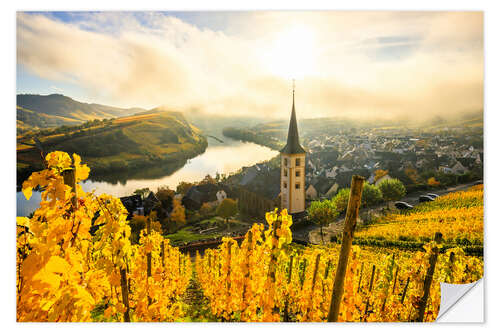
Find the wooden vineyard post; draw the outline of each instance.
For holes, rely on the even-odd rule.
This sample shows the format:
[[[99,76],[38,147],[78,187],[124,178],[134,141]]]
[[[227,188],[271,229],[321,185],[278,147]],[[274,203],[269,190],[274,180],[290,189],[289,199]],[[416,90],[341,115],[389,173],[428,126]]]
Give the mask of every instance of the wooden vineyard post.
[[[301,285],[301,291],[302,291],[305,280],[305,278],[307,267],[308,264],[307,259],[304,259],[303,264],[304,267],[302,271],[300,271],[300,265],[299,268],[299,281]]]
[[[231,293],[231,259],[232,261],[231,254],[231,250],[232,244],[233,243],[229,242],[228,247],[228,270],[226,279],[227,283],[227,288],[228,294],[230,297]]]
[[[328,318],[329,323],[338,321],[339,311],[344,289],[344,281],[355,228],[361,202],[362,191],[364,180],[364,178],[357,175],[353,175],[351,183],[351,188],[345,220],[342,241],[337,268],[335,276]]]
[[[396,265],[396,269],[394,281],[392,293],[393,295],[395,292],[395,291],[398,275],[399,270],[399,266]]]
[[[293,266],[293,262],[294,258],[292,254],[290,257],[288,274],[287,279],[287,286],[289,286],[291,282],[292,272]],[[288,314],[289,298],[288,299],[289,296],[287,292],[287,297],[285,301],[284,312],[284,320],[285,322],[289,322],[290,321],[289,312]]]
[[[331,260],[329,260],[326,267],[324,276],[324,280],[326,280],[328,277],[331,266]]]
[[[149,285],[149,277],[153,276],[152,275],[152,257],[151,252],[148,252],[147,255],[147,285]],[[146,221],[146,228],[147,236],[149,237],[151,230],[151,222],[149,216]],[[149,287],[148,289],[148,305],[150,305],[152,304],[152,300],[150,296],[149,295]]]
[[[408,284],[409,286],[410,277],[408,277],[404,288],[401,300],[401,303],[404,303],[404,300],[407,292]]]
[[[316,283],[317,276],[319,265],[321,254],[317,254],[317,256],[315,262],[315,266],[313,276],[312,285],[311,290],[313,290],[315,286],[315,281]]]
[[[148,252],[147,255],[147,276],[150,277],[152,276],[152,264],[151,259],[152,261],[151,252]],[[149,236],[151,231],[151,222],[149,216],[146,221],[146,226],[147,236]]]
[[[439,249],[438,244],[440,244],[442,240],[442,235],[439,231],[435,235],[435,239],[436,245],[432,247],[430,256],[429,261],[429,267],[426,273],[424,284],[424,293],[420,303],[419,308],[417,320],[419,322],[423,322],[426,307],[430,292],[430,289],[439,253]]]
[[[449,268],[450,272],[449,279],[449,283],[454,283],[453,269],[455,261],[455,253],[453,252],[451,252],[449,256]]]
[[[163,270],[165,266],[165,245],[164,240],[162,240],[161,247],[161,251],[162,265]]]
[[[250,273],[250,257],[252,253],[253,231],[251,230],[248,231],[247,244],[247,252],[245,277],[242,296],[243,300],[247,299],[246,298],[247,286],[249,285]]]
[[[358,285],[357,292],[359,293],[360,291],[363,274],[364,262],[362,262],[360,273]]]
[[[78,207],[78,202],[76,192],[76,184],[75,169],[73,168],[71,169],[67,169],[62,172],[63,177],[64,181],[64,184],[71,187],[72,189],[73,195],[72,200],[71,198],[73,210],[76,210]]]
[[[322,254],[318,253],[315,260],[315,264],[314,268],[312,281],[310,295],[312,305],[314,298],[314,290],[317,278],[320,260],[321,255]],[[307,316],[309,316],[309,314],[312,309],[308,308],[307,311]]]
[[[125,307],[124,320],[126,322],[130,322],[130,318],[129,309],[130,311],[129,304],[129,296],[127,282],[126,274],[126,270],[127,269],[124,268],[120,269],[121,282],[122,300]]]
[[[373,291],[372,290],[374,277],[375,276],[375,272],[376,266],[374,265],[373,264],[372,271],[369,287],[369,292]]]

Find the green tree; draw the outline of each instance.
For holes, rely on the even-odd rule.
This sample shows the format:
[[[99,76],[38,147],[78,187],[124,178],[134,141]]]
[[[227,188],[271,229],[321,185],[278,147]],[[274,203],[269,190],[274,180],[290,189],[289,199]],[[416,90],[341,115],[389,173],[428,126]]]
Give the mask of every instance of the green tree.
[[[167,187],[169,186],[162,186],[157,189],[156,196],[159,201],[160,201],[162,208],[168,211],[169,211],[172,206],[173,202],[173,198],[175,194],[176,193],[172,190]]]
[[[226,223],[227,223],[229,228],[229,218],[237,214],[238,210],[237,202],[234,200],[229,198],[225,198],[219,205],[216,210],[216,214],[226,219]]]
[[[307,210],[309,217],[314,223],[320,225],[320,232],[321,236],[322,244],[324,244],[323,227],[334,221],[334,220],[339,214],[336,204],[331,200],[325,200],[323,201],[313,201],[310,206]]]
[[[337,208],[337,211],[340,213],[344,212],[347,208],[349,198],[350,194],[350,189],[348,188],[344,188],[340,190],[339,190],[337,194],[334,196],[332,200],[335,204]]]
[[[400,180],[396,179],[388,179],[381,182],[378,186],[382,194],[383,199],[388,202],[393,201],[399,200],[405,196],[406,192],[406,188]]]
[[[140,195],[143,200],[147,197],[147,195],[151,192],[149,188],[141,188],[143,189],[138,189],[133,192],[134,194],[139,195]]]
[[[381,191],[377,186],[369,184],[365,182],[363,187],[362,200],[362,206],[365,207],[372,206],[379,203],[383,201],[383,197]]]
[[[193,183],[185,182],[186,181],[182,181],[177,185],[176,192],[182,194],[182,195],[186,195],[186,194],[190,188],[194,185]]]
[[[209,204],[207,203],[203,203],[199,211],[201,215],[201,216],[206,217],[213,211],[213,207]]]

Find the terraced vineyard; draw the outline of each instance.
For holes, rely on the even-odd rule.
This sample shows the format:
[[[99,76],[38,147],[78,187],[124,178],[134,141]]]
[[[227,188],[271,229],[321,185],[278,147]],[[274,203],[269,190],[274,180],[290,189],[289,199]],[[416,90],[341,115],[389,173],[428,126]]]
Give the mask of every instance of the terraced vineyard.
[[[34,187],[43,187],[42,202],[31,218],[17,218],[17,321],[329,321],[334,298],[340,302],[337,321],[433,321],[438,314],[440,301],[440,282],[469,283],[477,280],[483,276],[483,257],[468,255],[461,239],[482,243],[482,187],[476,187],[467,192],[444,196],[435,202],[424,205],[410,214],[390,215],[384,222],[357,232],[354,239],[366,240],[401,241],[424,245],[409,251],[396,246],[379,247],[354,245],[348,252],[335,243],[324,246],[298,246],[292,244],[292,218],[285,210],[266,214],[267,225],[255,223],[240,243],[231,238],[224,238],[219,248],[205,250],[203,255],[197,254],[194,263],[159,233],[150,228],[151,219],[141,233],[138,245],[131,245],[127,213],[120,201],[112,196],[85,193],[78,183],[88,177],[89,169],[76,154],[71,158],[67,153],[53,152],[46,156],[47,169],[33,174],[23,185],[23,192],[29,200]],[[342,293],[333,293],[339,275],[342,280]],[[459,226],[464,234],[460,235],[452,226]],[[429,239],[435,233],[435,242]]]

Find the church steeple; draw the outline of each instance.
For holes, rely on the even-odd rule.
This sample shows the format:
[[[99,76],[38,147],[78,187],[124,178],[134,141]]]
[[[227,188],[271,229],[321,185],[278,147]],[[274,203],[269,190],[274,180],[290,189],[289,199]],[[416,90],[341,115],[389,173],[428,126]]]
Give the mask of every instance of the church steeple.
[[[302,147],[299,142],[298,126],[297,125],[295,107],[295,98],[294,100],[295,92],[295,83],[293,87],[293,92],[292,111],[289,125],[289,129],[288,134],[287,143],[284,148],[280,151],[281,153],[292,154],[296,154],[305,153],[305,151]]]

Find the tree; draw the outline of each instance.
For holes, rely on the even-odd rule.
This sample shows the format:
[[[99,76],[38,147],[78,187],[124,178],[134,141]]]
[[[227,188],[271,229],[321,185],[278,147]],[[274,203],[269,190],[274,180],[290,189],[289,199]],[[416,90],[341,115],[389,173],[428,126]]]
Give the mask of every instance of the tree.
[[[205,217],[209,215],[212,212],[213,208],[209,203],[203,203],[199,211],[202,216]]]
[[[207,174],[202,181],[199,182],[200,185],[209,184],[216,184],[216,180],[208,174]]]
[[[383,197],[381,191],[377,186],[368,184],[369,183],[364,183],[362,197],[362,206],[365,207],[372,206],[379,203],[383,201]]]
[[[383,199],[389,203],[389,201],[395,201],[400,199],[405,196],[406,192],[406,188],[400,180],[393,178],[395,179],[388,179],[381,182],[378,186],[382,194]]]
[[[310,206],[307,210],[309,217],[314,223],[320,225],[320,232],[321,236],[322,244],[324,243],[323,230],[323,226],[325,226],[332,222],[339,214],[337,207],[332,200],[326,200],[322,201],[313,201]]]
[[[167,211],[169,211],[172,206],[173,202],[173,198],[175,194],[175,192],[167,187],[168,186],[162,186],[157,189],[156,195],[157,199],[161,202],[161,207]]]
[[[141,188],[143,189],[138,189],[133,192],[134,194],[139,195],[140,195],[143,200],[147,197],[147,195],[151,192],[149,188]]]
[[[416,169],[412,168],[409,167],[404,170],[405,174],[413,183],[417,183],[418,175],[418,173]]]
[[[440,182],[435,179],[435,177],[430,177],[427,182],[428,185],[434,187],[436,187],[440,185]]]
[[[338,192],[332,200],[335,204],[337,208],[337,211],[340,213],[344,212],[347,208],[349,198],[350,194],[350,190],[349,188],[345,188],[338,191]]]
[[[235,200],[228,198],[226,198],[221,202],[217,208],[216,213],[218,215],[226,219],[226,223],[230,222],[229,221],[229,218],[237,214],[238,210],[237,202]]]
[[[184,205],[183,207],[180,201],[181,200],[174,199],[173,202],[173,208],[171,213],[170,214],[170,221],[174,223],[176,228],[178,228],[186,223],[186,218]]]
[[[192,183],[181,181],[178,185],[176,189],[176,192],[182,194],[182,195],[186,195],[186,194],[191,187],[195,185]]]

